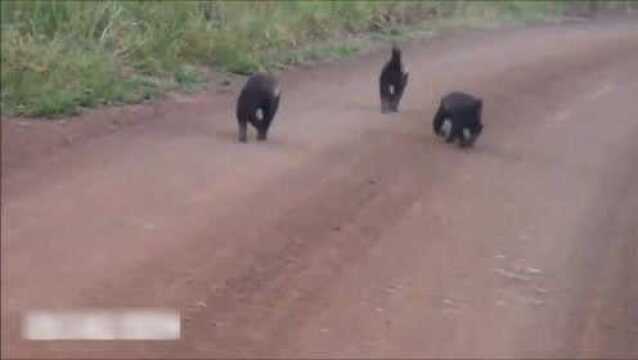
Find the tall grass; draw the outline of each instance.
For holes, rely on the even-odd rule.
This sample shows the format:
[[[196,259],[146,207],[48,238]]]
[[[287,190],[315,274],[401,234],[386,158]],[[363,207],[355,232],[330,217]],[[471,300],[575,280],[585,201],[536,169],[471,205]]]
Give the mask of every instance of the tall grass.
[[[137,102],[170,88],[196,86],[205,79],[197,67],[208,66],[224,71],[245,74],[269,68],[282,67],[292,62],[302,61],[305,53],[320,58],[326,54],[312,50],[315,44],[353,34],[373,32],[386,33],[405,26],[421,24],[436,18],[475,18],[491,20],[504,16],[535,19],[557,11],[555,3],[534,1],[466,2],[457,0],[435,1],[317,1],[120,1],[2,0],[1,5],[1,84],[0,97],[3,114],[50,116],[72,113],[81,108],[103,104]],[[357,49],[338,45],[332,48],[333,55],[348,55]]]

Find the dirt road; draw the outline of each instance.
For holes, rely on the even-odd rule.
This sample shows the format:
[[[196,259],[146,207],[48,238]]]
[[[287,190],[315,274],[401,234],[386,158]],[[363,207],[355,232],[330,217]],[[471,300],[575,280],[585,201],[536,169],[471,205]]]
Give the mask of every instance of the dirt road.
[[[237,144],[233,107],[238,88],[128,108],[95,111],[64,125],[3,121],[2,206],[2,355],[18,357],[277,357],[638,357],[638,64],[638,22],[606,22],[458,34],[410,44],[403,50],[412,77],[399,115],[383,116],[378,111],[376,76],[387,55],[386,51],[315,68],[292,70],[282,76],[283,99],[269,143]],[[31,342],[20,339],[19,318],[28,309],[124,308],[163,307],[180,309],[183,317],[182,340],[172,342]],[[431,120],[438,97],[451,90],[473,91],[485,98],[485,131],[473,149],[466,151],[446,145],[432,135]]]

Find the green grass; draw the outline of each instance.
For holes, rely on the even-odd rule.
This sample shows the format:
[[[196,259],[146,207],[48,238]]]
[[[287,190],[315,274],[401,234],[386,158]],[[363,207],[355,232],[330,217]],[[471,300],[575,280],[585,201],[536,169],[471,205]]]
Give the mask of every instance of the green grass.
[[[197,90],[207,82],[203,67],[240,74],[249,74],[255,71],[281,69],[291,65],[349,56],[373,42],[423,36],[440,24],[481,25],[503,22],[532,22],[561,14],[565,6],[560,2],[536,1],[490,1],[484,2],[448,0],[442,1],[186,1],[101,1],[31,0],[2,0],[1,5],[1,77],[0,98],[3,115],[55,117],[75,113],[84,107],[141,102],[173,89]]]

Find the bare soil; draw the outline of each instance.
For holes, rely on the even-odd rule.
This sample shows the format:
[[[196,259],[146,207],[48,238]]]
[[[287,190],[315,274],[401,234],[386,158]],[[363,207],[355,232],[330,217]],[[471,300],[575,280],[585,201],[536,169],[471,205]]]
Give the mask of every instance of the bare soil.
[[[238,144],[234,108],[240,83],[192,96],[179,96],[136,106],[95,110],[63,122],[2,119],[2,356],[23,358],[348,357],[599,357],[638,358],[638,138],[638,21],[595,21],[515,30],[464,33],[411,43],[403,49],[411,78],[399,114],[383,115],[379,112],[376,77],[389,53],[383,51],[309,69],[290,70],[282,75],[283,100],[268,143]],[[167,307],[182,311],[182,340],[172,342],[31,342],[20,338],[20,316],[30,309],[118,308]],[[432,133],[431,122],[439,97],[452,90],[465,90],[483,97],[485,129],[474,148],[463,150],[445,144]]]

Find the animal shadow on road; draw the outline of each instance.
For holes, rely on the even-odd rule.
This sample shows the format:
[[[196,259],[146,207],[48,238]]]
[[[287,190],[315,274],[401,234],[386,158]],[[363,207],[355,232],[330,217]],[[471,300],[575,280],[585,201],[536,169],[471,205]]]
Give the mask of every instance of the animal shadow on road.
[[[523,154],[521,152],[514,150],[505,148],[498,144],[486,141],[487,140],[478,139],[476,143],[468,147],[459,147],[457,143],[450,144],[446,143],[444,139],[432,134],[428,143],[430,148],[435,147],[442,147],[448,150],[445,151],[451,151],[468,154],[470,156],[475,156],[488,158],[494,160],[499,160],[511,163],[518,163],[524,160]]]
[[[392,112],[384,114],[381,114],[380,104],[360,103],[351,103],[344,106],[344,110],[352,110],[361,111],[367,113],[372,113],[377,114],[384,117],[395,118],[413,118],[415,117],[420,119],[423,115],[421,111],[414,109],[407,108],[399,110],[399,112]]]
[[[367,112],[380,113],[380,107],[379,105],[375,105],[359,103],[352,103],[345,106],[346,111],[347,110],[355,110]]]
[[[482,142],[478,142],[471,147],[464,148],[460,148],[457,146],[453,147],[461,151],[466,152],[473,153],[478,156],[482,156],[487,158],[496,159],[507,162],[512,163],[518,163],[524,160],[522,154],[515,152],[509,151],[501,147],[501,146],[490,143]]]
[[[264,147],[271,148],[275,147],[284,149],[307,150],[307,146],[299,142],[290,141],[287,137],[280,134],[269,134],[267,141],[256,141],[256,132],[249,132],[248,143],[244,144],[239,143],[238,138],[238,133],[236,129],[219,129],[214,131],[215,138],[224,143],[241,145],[256,144]]]
[[[229,143],[238,143],[238,131],[235,129],[218,129],[220,130],[215,130],[215,138],[216,138],[222,142]],[[254,140],[254,136],[253,138],[249,139],[250,140]]]

